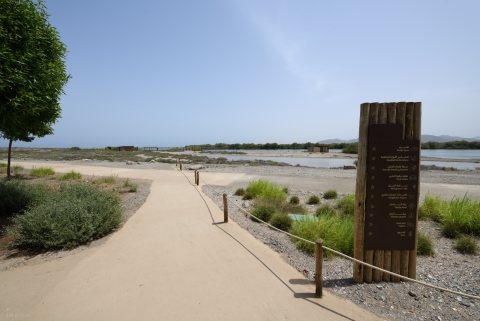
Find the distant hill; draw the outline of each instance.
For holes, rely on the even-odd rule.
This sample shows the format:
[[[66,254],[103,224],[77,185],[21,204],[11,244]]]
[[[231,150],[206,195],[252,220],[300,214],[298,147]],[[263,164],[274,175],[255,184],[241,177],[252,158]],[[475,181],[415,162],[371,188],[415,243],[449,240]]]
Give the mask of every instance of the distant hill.
[[[325,139],[327,140],[323,140],[316,142],[319,144],[331,144],[348,143],[354,143],[358,141],[358,139],[345,140],[339,139]]]
[[[463,140],[471,142],[472,141],[480,141],[480,137],[467,138],[454,136],[442,135],[438,136],[434,135],[422,135],[421,140],[423,142],[439,142],[443,143],[444,142],[455,141],[459,141]]]
[[[422,135],[421,137],[421,141],[424,142],[439,142],[441,143],[453,141],[459,141],[463,140],[471,142],[472,141],[480,141],[480,136],[473,137],[471,138],[467,138],[455,136],[443,135],[435,136],[437,135]],[[318,141],[319,144],[328,144],[349,143],[353,143],[358,141],[358,139],[342,140],[344,139],[328,139],[324,140]]]

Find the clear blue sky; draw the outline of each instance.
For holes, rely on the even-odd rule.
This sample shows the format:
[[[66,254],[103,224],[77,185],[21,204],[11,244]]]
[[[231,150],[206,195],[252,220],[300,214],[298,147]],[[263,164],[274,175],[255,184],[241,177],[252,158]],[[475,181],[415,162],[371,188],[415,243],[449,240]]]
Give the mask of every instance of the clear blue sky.
[[[62,147],[103,147],[108,145],[181,146],[186,144],[228,142],[282,143],[314,141],[330,138],[356,138],[358,130],[359,106],[362,102],[419,101],[423,103],[423,134],[479,136],[480,103],[480,1],[406,1],[274,0],[270,1],[214,0],[136,1],[92,0],[78,1],[46,0],[51,22],[58,30],[68,49],[67,68],[72,77],[62,98],[62,117],[55,126],[55,134],[21,146]]]

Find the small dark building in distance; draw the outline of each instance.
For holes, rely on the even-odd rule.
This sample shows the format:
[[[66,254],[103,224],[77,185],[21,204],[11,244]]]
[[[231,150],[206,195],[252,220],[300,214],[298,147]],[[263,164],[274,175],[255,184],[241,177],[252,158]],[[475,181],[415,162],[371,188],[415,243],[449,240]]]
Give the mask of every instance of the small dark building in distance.
[[[132,146],[122,146],[114,147],[108,146],[104,149],[108,150],[121,151],[138,151],[138,147]]]
[[[328,153],[329,151],[329,146],[327,145],[315,145],[317,146],[312,146],[308,148],[308,152],[319,153]]]

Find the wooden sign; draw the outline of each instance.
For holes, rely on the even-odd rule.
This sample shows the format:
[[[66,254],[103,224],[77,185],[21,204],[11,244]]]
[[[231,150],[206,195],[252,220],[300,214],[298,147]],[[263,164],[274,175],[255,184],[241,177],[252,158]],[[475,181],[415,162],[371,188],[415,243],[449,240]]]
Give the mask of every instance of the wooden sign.
[[[357,175],[355,198],[355,219],[354,252],[355,258],[393,272],[413,278],[416,278],[417,215],[419,188],[420,135],[421,103],[366,103],[361,105]],[[397,277],[391,279],[389,275],[355,263],[353,274],[355,282],[399,281]]]
[[[415,246],[416,217],[417,207],[418,179],[420,140],[404,140],[402,126],[398,124],[373,124],[368,127],[367,166],[367,183],[365,211],[365,234],[364,249],[369,250],[413,250]]]

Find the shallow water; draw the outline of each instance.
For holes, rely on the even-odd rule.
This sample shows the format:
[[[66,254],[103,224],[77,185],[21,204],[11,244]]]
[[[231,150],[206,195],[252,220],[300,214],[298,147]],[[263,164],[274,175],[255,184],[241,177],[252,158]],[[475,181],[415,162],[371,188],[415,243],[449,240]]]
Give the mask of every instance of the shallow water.
[[[295,166],[295,165],[312,167],[323,168],[335,168],[354,165],[355,159],[340,158],[342,153],[339,158],[318,158],[296,157],[278,157],[258,156],[240,155],[218,154],[204,154],[211,158],[218,158],[222,157],[231,160],[244,160],[248,161],[259,160],[279,162],[287,163],[287,164]],[[441,167],[451,167],[464,170],[473,170],[480,166],[478,163],[464,162],[455,162],[433,161],[421,161],[421,165],[435,165]],[[277,151],[268,151],[271,153]],[[285,151],[278,151],[279,153]]]

